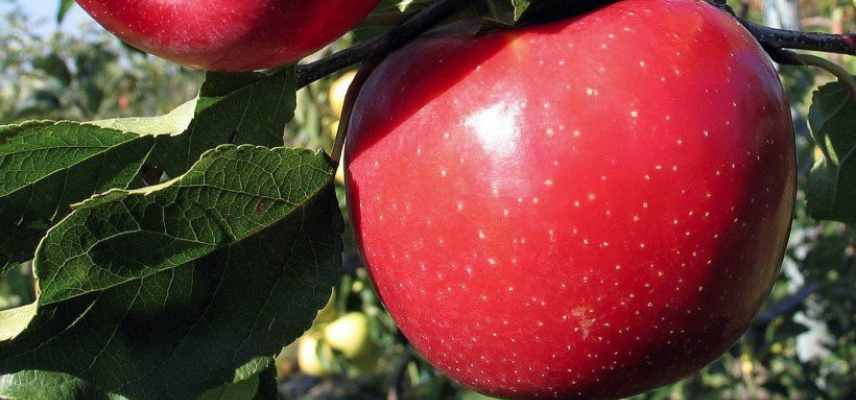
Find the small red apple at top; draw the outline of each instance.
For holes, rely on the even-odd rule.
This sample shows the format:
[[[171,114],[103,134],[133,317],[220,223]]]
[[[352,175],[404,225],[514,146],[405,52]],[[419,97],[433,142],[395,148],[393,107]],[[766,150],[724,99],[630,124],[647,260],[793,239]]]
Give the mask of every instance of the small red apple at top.
[[[107,29],[132,46],[189,67],[222,71],[244,71],[270,68],[294,62],[334,40],[358,23],[378,4],[378,0],[109,0],[76,0],[97,21]]]
[[[683,378],[715,359],[739,338],[763,303],[779,270],[789,230],[795,194],[795,148],[789,110],[777,74],[758,43],[731,17],[704,2],[691,0],[626,0],[573,19],[512,31],[475,36],[450,30],[429,35],[388,57],[372,74],[360,93],[352,114],[346,151],[348,199],[359,243],[379,293],[400,328],[422,355],[452,378],[485,393],[510,398],[613,399],[638,393]]]

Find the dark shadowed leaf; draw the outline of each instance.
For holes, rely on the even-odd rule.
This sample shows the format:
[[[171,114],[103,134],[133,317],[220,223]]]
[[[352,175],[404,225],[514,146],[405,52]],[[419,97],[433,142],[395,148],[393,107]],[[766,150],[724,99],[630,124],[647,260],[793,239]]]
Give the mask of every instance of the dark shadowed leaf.
[[[54,372],[36,371],[26,371],[18,373],[0,376],[0,395],[5,400],[130,400],[126,397],[113,393],[107,393],[98,389],[93,385],[83,380],[67,374]],[[276,400],[275,394],[272,397],[271,385],[275,389],[276,370],[272,357],[259,357],[238,368],[234,376],[234,381],[209,390],[195,400]]]
[[[168,145],[161,147],[155,155],[158,164],[171,176],[180,175],[206,151],[221,144],[250,144],[271,147],[282,146],[285,126],[293,117],[296,100],[293,69],[287,69],[274,75],[256,73],[230,74],[208,73],[197,100],[194,120],[183,134],[173,138]]]
[[[71,204],[112,188],[125,188],[135,179],[144,162],[148,159],[155,144],[154,137],[102,128],[94,125],[71,122],[34,122],[0,127],[0,233],[0,264],[31,259],[36,244],[49,225],[69,213]]]
[[[260,357],[271,357],[305,331],[329,297],[340,267],[342,222],[332,184],[333,166],[326,155],[303,150],[224,146],[205,154],[188,173],[170,182],[142,190],[116,190],[84,202],[51,231],[39,247],[34,266],[41,290],[38,311],[22,308],[1,312],[0,346],[0,372],[16,376],[60,372],[85,380],[102,392],[117,394],[132,399],[190,399],[225,382],[240,382],[236,369]],[[260,368],[250,367],[243,377],[258,373]]]
[[[809,211],[814,218],[852,223],[856,223],[856,96],[849,87],[840,82],[826,84],[815,92],[809,116],[809,121],[813,136],[818,147],[822,150],[824,157],[816,162],[810,174],[807,191],[807,196]]]
[[[92,385],[82,380],[66,374],[53,372],[37,371],[26,371],[16,374],[0,375],[0,398],[8,400],[127,400],[120,396],[107,394],[98,390]]]
[[[40,304],[45,305],[100,291],[196,261],[222,248],[252,237],[270,228],[311,202],[329,185],[331,165],[324,154],[301,150],[270,150],[249,146],[226,146],[208,153],[185,175],[160,185],[131,191],[115,190],[99,195],[76,206],[76,211],[51,230],[36,253],[35,268],[40,290]]]
[[[292,117],[295,104],[295,93],[292,70],[287,69],[274,75],[250,74],[210,74],[197,99],[186,103],[165,115],[156,117],[103,120],[89,123],[66,122],[30,122],[17,125],[0,126],[0,242],[0,266],[31,259],[35,246],[48,227],[69,212],[71,204],[113,188],[127,188],[139,175],[144,163],[157,163],[173,176],[181,175],[204,151],[231,141],[272,147],[281,145],[285,125]]]
[[[254,360],[237,370],[233,382],[228,383],[216,388],[208,390],[195,400],[277,400],[276,385],[276,370],[274,359],[270,357],[261,357]]]

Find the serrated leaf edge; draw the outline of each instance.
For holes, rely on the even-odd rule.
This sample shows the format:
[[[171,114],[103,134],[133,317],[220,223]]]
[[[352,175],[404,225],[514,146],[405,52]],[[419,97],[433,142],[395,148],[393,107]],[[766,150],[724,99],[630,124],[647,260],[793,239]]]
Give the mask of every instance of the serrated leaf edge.
[[[132,190],[114,189],[102,194],[98,195],[77,204],[77,209],[52,226],[40,240],[36,248],[32,267],[37,270],[45,241],[56,228],[60,226],[68,219],[72,217],[77,210],[95,206],[87,203],[92,202],[102,204],[106,195],[114,196],[118,199],[137,194],[148,196],[156,192],[148,188]],[[204,158],[229,149],[241,150],[248,149],[261,149],[271,151],[293,151],[314,156],[322,156],[328,163],[333,164],[329,156],[323,151],[297,147],[284,147],[268,148],[263,146],[249,145],[237,145],[228,144],[218,146],[203,153],[199,160],[184,174],[169,181],[155,186],[159,190],[165,189],[175,184],[188,174],[194,171],[194,169],[200,162]],[[304,207],[334,181],[335,172],[328,173],[327,183],[311,193],[303,202],[294,205],[295,210]],[[149,274],[115,283],[102,289],[107,290],[134,281],[146,278],[162,271],[156,271]],[[41,282],[36,272],[34,280],[34,285],[37,301],[42,306],[52,304],[57,302],[43,304],[38,301],[41,296]],[[259,232],[271,227],[272,225],[261,227],[241,239],[230,242],[229,246],[235,245],[249,239]],[[60,301],[65,301],[85,295],[85,293],[68,297]]]

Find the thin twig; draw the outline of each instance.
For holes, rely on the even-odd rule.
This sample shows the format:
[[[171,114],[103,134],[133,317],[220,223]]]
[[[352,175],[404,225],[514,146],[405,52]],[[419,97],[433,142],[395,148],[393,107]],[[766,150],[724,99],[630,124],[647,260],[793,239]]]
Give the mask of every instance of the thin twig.
[[[820,289],[820,285],[811,282],[810,284],[803,286],[800,290],[775,304],[770,307],[753,321],[753,325],[760,327],[766,327],[769,323],[803,305],[807,298]]]
[[[756,24],[744,19],[738,18],[742,25],[750,31],[763,46],[770,48],[807,50],[852,55],[856,55],[856,34],[833,34],[814,32],[806,32],[794,31],[772,28]]]
[[[852,55],[856,55],[856,34],[849,33],[845,34],[831,34],[827,33],[794,31],[768,27],[754,23],[739,15],[723,0],[707,0],[713,5],[729,13],[735,18],[767,49],[792,49],[814,51]]]
[[[398,361],[393,369],[393,372],[387,393],[386,400],[401,400],[404,389],[407,369],[408,364],[414,359],[414,355],[409,346],[407,346],[404,353]]]
[[[330,74],[368,59],[389,53],[404,45],[431,28],[444,19],[464,8],[469,6],[470,1],[458,0],[439,0],[383,35],[371,40],[336,53],[324,59],[297,67],[297,87],[303,87]]]
[[[337,71],[356,64],[368,59],[384,55],[404,45],[454,13],[470,5],[470,1],[460,0],[438,0],[385,34],[371,40],[336,53],[324,59],[297,67],[297,84],[300,88]],[[833,34],[814,32],[805,32],[777,29],[759,25],[735,15],[734,11],[722,0],[708,0],[714,5],[728,12],[750,31],[767,50],[795,49],[852,55],[856,55],[856,34]]]

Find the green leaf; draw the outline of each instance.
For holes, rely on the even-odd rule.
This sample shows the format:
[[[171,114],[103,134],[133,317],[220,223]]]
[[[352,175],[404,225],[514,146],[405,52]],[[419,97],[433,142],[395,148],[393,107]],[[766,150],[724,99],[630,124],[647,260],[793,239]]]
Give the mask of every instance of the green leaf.
[[[142,135],[160,136],[167,135],[177,135],[182,133],[190,126],[194,116],[197,100],[195,99],[183,104],[167,114],[161,116],[151,117],[137,117],[102,120],[89,123],[103,128],[136,133]]]
[[[545,23],[562,19],[568,18],[574,15],[580,15],[609,3],[609,1],[599,0],[576,0],[572,1],[562,0],[511,0],[514,18],[514,23],[519,26],[532,24]]]
[[[125,186],[131,181],[154,146],[154,138],[74,122],[30,122],[19,125],[0,126],[0,219],[5,222],[18,221],[48,221],[63,213],[62,209],[72,202],[87,198],[100,191]]]
[[[514,8],[514,19],[519,20],[524,14],[531,4],[530,0],[511,0],[512,5]]]
[[[254,376],[247,380],[235,383],[229,383],[224,385],[207,391],[196,400],[253,400],[258,392],[259,382],[259,376]]]
[[[265,399],[276,400],[276,369],[273,357],[261,357],[240,368],[236,371],[235,379],[231,382],[207,391],[195,400],[261,400]]]
[[[36,314],[38,304],[34,303],[28,305],[7,310],[0,311],[0,342],[13,339],[21,332],[25,330],[26,327]]]
[[[64,19],[68,12],[75,3],[74,0],[60,0],[59,5],[57,16],[57,23],[61,23]]]
[[[516,26],[549,22],[583,12],[595,6],[602,6],[604,2],[600,0],[576,0],[572,1],[562,0],[480,0],[484,5],[481,14],[486,16],[483,22],[483,30],[506,29]]]
[[[482,30],[505,29],[511,28],[515,22],[515,0],[482,0],[473,2],[470,6],[472,11],[482,19]]]
[[[375,9],[359,24],[352,29],[353,44],[364,42],[377,37],[387,32],[396,25],[394,22],[403,17],[404,13],[411,13],[431,4],[431,0],[381,0]]]
[[[199,260],[221,248],[249,238],[269,228],[313,201],[330,183],[332,167],[325,154],[295,150],[267,150],[250,146],[241,147],[225,146],[212,151],[204,157],[184,176],[158,186],[129,191],[115,190],[94,197],[76,206],[76,211],[50,231],[37,252],[34,265],[41,293],[40,304],[46,305],[103,290]]]
[[[0,396],[7,400],[128,400],[126,397],[112,393],[107,393],[98,389],[94,385],[73,376],[61,373],[40,371],[25,371],[20,373],[0,376]],[[275,391],[275,380],[276,374],[275,365],[271,357],[260,357],[251,361],[236,371],[234,381],[207,391],[196,400],[276,400],[275,394],[272,397],[270,390],[272,384]]]
[[[810,172],[807,190],[807,197],[809,212],[812,217],[819,219],[840,221],[848,223],[856,223],[856,96],[848,86],[840,82],[835,82],[823,86],[814,93],[812,105],[809,114],[809,122],[815,142],[824,154],[823,158],[817,161]]]
[[[143,190],[116,190],[87,201],[50,231],[38,249],[34,267],[41,286],[38,314],[27,324],[18,323],[4,335],[15,339],[0,343],[0,370],[7,374],[65,373],[92,383],[99,391],[121,395],[131,399],[188,399],[237,378],[236,369],[261,356],[272,357],[281,347],[303,334],[328,299],[341,265],[343,224],[332,184],[333,166],[326,155],[303,150],[224,146],[205,154],[187,174],[164,184]]]
[[[0,280],[2,280],[6,274],[10,273],[14,268],[18,266],[18,264],[11,261],[7,261],[3,263],[0,263]]]
[[[36,244],[49,225],[70,212],[69,204],[113,188],[125,188],[134,180],[155,146],[155,138],[73,122],[30,122],[18,125],[0,126],[0,231],[2,235],[0,247],[0,264],[30,260]]]
[[[128,400],[121,396],[104,393],[85,381],[63,373],[39,371],[26,371],[16,374],[0,375],[0,398],[7,400]]]
[[[195,118],[183,134],[171,139],[169,145],[161,147],[155,155],[159,165],[171,176],[181,175],[206,151],[221,144],[250,144],[269,147],[282,146],[285,126],[293,117],[296,104],[296,90],[293,69],[289,68],[273,75],[254,73],[233,74],[209,73],[200,91],[195,107]]]
[[[292,118],[295,105],[295,87],[293,69],[287,69],[274,75],[248,74],[210,74],[195,100],[185,103],[166,115],[156,117],[115,119],[87,123],[67,122],[33,122],[0,127],[0,236],[0,266],[31,259],[35,246],[48,227],[70,211],[69,205],[113,188],[128,188],[138,176],[143,164],[156,163],[173,176],[182,175],[206,150],[231,141],[272,147],[282,145],[285,125]]]

